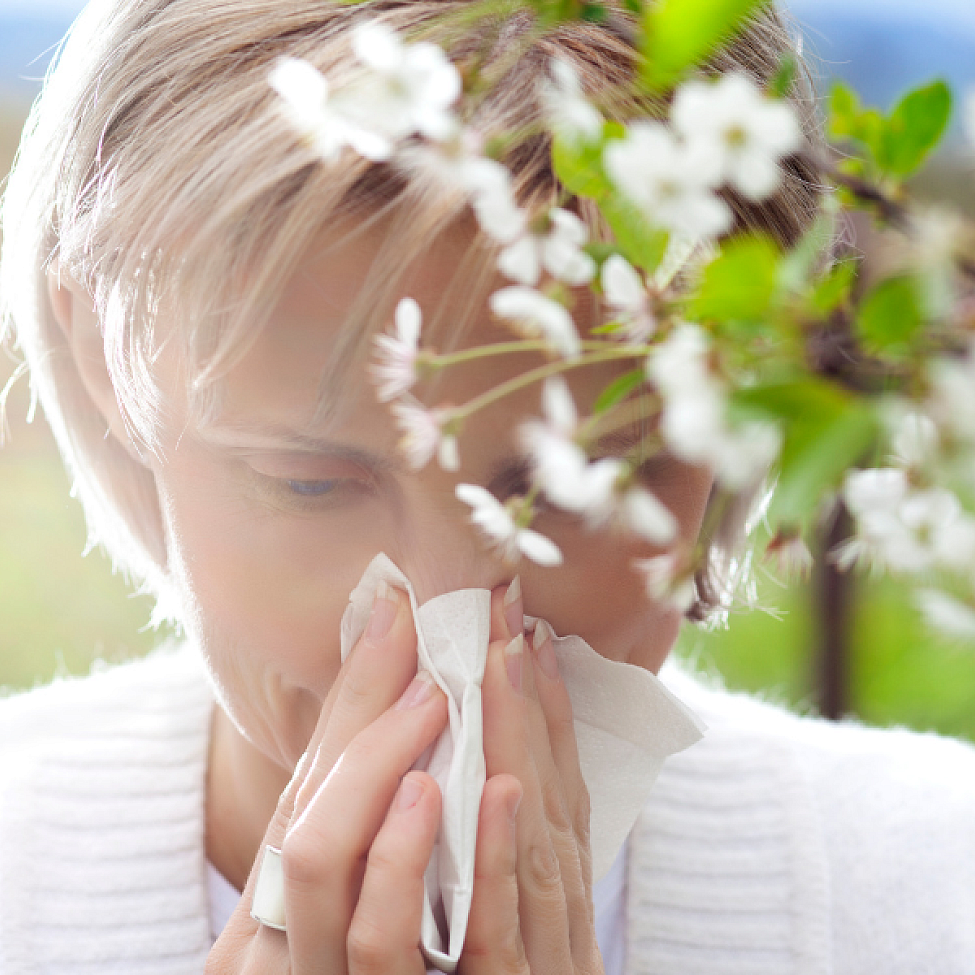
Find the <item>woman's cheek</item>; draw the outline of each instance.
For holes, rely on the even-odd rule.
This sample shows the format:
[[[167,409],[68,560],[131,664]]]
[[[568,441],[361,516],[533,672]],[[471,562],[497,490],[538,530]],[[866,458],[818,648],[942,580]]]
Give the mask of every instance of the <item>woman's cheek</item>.
[[[193,626],[205,652],[219,648],[236,654],[235,667],[269,672],[324,698],[340,666],[340,623],[349,595],[377,548],[369,536],[375,531],[365,513],[348,513],[344,516],[285,512],[234,493],[216,477],[206,479],[175,470],[165,480],[171,558]]]

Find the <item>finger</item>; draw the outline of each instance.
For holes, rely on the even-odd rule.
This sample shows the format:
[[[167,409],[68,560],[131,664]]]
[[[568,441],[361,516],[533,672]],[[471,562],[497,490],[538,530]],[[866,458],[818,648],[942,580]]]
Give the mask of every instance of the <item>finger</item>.
[[[304,810],[289,829],[281,845],[289,942],[299,970],[344,972],[346,934],[356,905],[365,858],[386,816],[400,780],[444,728],[447,717],[446,699],[427,674],[419,675],[395,707],[387,711],[355,737]]]
[[[521,785],[513,776],[502,774],[490,778],[485,785],[480,806],[475,862],[474,889],[464,948],[459,965],[459,975],[493,975],[498,972],[517,974],[529,971],[519,924],[516,829],[516,816],[523,792]]]
[[[330,773],[335,763],[355,736],[393,706],[417,672],[416,635],[411,605],[407,594],[381,581],[366,629],[345,662],[323,706],[323,710],[308,750],[314,758],[296,795],[292,819],[298,817]]]
[[[370,849],[360,895],[348,932],[347,947],[350,974],[382,972],[386,975],[423,975],[426,970],[420,947],[425,870],[429,862],[440,821],[441,795],[436,781],[425,773],[413,770],[403,778],[385,820]]]
[[[541,975],[547,972],[560,973],[572,970],[566,901],[562,885],[560,864],[553,840],[531,747],[528,700],[520,691],[523,677],[530,678],[531,661],[524,661],[524,637],[518,636],[507,645],[495,644],[490,647],[483,683],[485,761],[488,776],[506,773],[516,776],[525,791],[517,819],[517,872],[519,887],[519,913],[522,936],[532,972]],[[565,831],[571,834],[571,827],[565,822]]]
[[[595,926],[591,892],[591,856],[589,844],[589,795],[580,769],[571,703],[559,675],[550,628],[540,620],[533,636],[531,653],[527,653],[525,683],[529,741],[554,848],[558,857],[569,922],[570,945],[573,958],[588,970],[595,947]]]

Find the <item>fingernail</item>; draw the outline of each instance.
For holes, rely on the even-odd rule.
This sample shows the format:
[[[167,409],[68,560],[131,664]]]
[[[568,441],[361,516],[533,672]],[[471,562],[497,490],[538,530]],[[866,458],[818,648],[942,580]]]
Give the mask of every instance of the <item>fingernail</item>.
[[[394,809],[398,812],[404,812],[412,808],[419,800],[423,792],[423,786],[414,778],[408,774],[402,779],[394,800]]]
[[[540,620],[536,626],[533,639],[533,650],[540,667],[545,676],[554,680],[561,676],[552,638],[552,633],[548,624]]]
[[[375,642],[385,637],[391,628],[396,616],[398,605],[398,598],[396,593],[385,580],[381,580],[378,584],[370,617],[365,636],[371,641]]]
[[[436,685],[431,675],[425,671],[418,673],[396,704],[395,709],[406,709],[418,706],[430,698]]]
[[[523,792],[518,792],[517,794],[508,796],[505,803],[507,815],[511,826],[515,825],[517,814],[522,800]]]
[[[506,647],[504,651],[506,670],[512,687],[520,694],[522,693],[522,675],[524,640],[523,635],[519,633]]]
[[[524,631],[524,618],[520,576],[516,575],[510,584],[503,599],[504,613],[506,622],[509,632],[509,637],[513,638]]]

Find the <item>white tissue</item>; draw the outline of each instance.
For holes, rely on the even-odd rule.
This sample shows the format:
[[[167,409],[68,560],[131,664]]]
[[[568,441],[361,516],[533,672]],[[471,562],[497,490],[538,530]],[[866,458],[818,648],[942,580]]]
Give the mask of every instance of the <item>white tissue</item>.
[[[441,595],[419,606],[411,583],[387,556],[380,554],[373,559],[353,592],[342,622],[341,649],[343,661],[365,630],[380,579],[408,593],[417,629],[419,667],[430,672],[448,698],[449,722],[441,737],[416,765],[436,778],[443,796],[441,829],[426,874],[421,944],[428,962],[442,972],[454,972],[463,947],[471,901],[478,812],[485,779],[481,691],[490,633],[490,592],[485,589],[459,590]],[[578,636],[555,637],[554,643],[561,674],[572,703],[581,767],[591,798],[591,840],[594,880],[598,880],[608,871],[644,805],[664,759],[700,740],[705,725],[647,669],[604,659]],[[526,616],[526,625],[531,628],[536,620]]]

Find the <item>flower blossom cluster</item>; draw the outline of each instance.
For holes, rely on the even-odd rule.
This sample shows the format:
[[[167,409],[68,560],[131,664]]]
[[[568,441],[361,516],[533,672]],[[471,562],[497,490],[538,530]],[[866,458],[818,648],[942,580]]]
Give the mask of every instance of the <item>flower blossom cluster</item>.
[[[710,466],[721,484],[731,490],[741,489],[760,478],[779,453],[780,435],[775,425],[760,421],[749,421],[733,426],[729,420],[726,388],[709,365],[709,344],[706,334],[696,325],[683,323],[665,340],[655,347],[647,362],[647,371],[664,402],[660,427],[664,440],[675,455],[691,463]]]
[[[780,180],[779,160],[799,150],[802,134],[794,112],[785,104],[762,94],[748,77],[731,72],[717,81],[689,81],[678,90],[671,112],[671,127],[659,122],[640,122],[630,125],[623,139],[609,143],[604,152],[605,167],[618,188],[641,210],[652,224],[692,237],[712,238],[731,230],[733,215],[729,205],[715,192],[726,184],[754,202],[766,199],[777,190]]]
[[[508,167],[486,154],[482,135],[459,121],[460,75],[441,49],[430,43],[407,43],[388,27],[374,21],[355,28],[351,45],[361,72],[338,91],[310,64],[292,59],[280,60],[269,78],[294,126],[328,163],[348,149],[374,161],[423,162],[451,189],[465,194],[483,235],[496,246],[497,271],[510,282],[490,295],[487,306],[515,335],[568,365],[585,357],[584,345],[572,314],[568,289],[598,285],[615,325],[606,347],[630,349],[664,402],[659,425],[668,449],[688,462],[712,465],[721,484],[733,490],[753,480],[776,455],[778,433],[766,424],[731,425],[724,384],[710,369],[705,333],[683,324],[646,354],[658,330],[655,302],[694,249],[731,226],[731,211],[716,192],[726,184],[752,199],[762,199],[777,189],[779,159],[798,148],[800,130],[789,108],[763,95],[743,76],[729,75],[718,82],[690,82],[677,92],[670,124],[634,123],[601,150],[606,171],[622,195],[636,204],[651,224],[672,233],[664,261],[647,275],[618,252],[595,258],[584,221],[563,206],[535,215],[520,205]],[[616,528],[662,550],[677,543],[677,521],[668,508],[636,479],[633,461],[618,457],[589,458],[582,424],[565,380],[549,375],[542,390],[543,418],[524,423],[519,436],[533,468],[533,494],[503,503],[479,486],[459,484],[456,496],[472,509],[472,521],[504,558],[527,557],[547,566],[562,558],[553,542],[531,529],[535,495],[579,517],[592,529]],[[447,471],[460,469],[459,437],[464,408],[426,407],[413,394],[426,366],[440,368],[437,354],[421,349],[422,311],[415,300],[405,296],[396,307],[392,332],[375,336],[371,377],[402,433],[401,449],[415,471],[435,460]],[[555,59],[540,96],[555,136],[575,146],[600,144],[606,135],[604,116],[586,97],[574,67]],[[692,569],[674,551],[637,564],[650,594],[685,609],[693,597]]]

